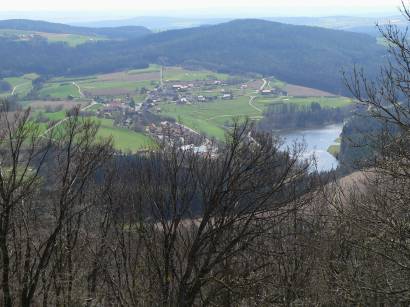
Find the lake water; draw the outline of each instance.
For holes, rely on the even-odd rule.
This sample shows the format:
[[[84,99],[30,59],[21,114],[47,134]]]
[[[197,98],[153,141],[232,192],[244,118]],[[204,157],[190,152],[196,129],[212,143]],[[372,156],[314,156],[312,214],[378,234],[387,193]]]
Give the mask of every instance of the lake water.
[[[343,128],[343,124],[339,124],[337,125],[332,125],[317,129],[301,130],[293,131],[280,134],[284,141],[284,147],[291,147],[294,145],[295,141],[304,143],[306,147],[304,157],[308,158],[313,155],[316,157],[317,165],[317,169],[320,171],[327,171],[338,168],[338,161],[334,156],[327,152],[329,146],[336,144],[335,140],[340,137]]]

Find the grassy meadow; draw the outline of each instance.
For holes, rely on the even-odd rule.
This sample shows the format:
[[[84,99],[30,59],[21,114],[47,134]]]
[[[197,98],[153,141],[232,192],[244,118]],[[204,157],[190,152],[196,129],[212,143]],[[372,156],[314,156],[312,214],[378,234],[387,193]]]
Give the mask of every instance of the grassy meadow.
[[[19,40],[28,40],[32,39],[32,36],[39,36],[46,39],[51,43],[55,43],[59,42],[66,43],[71,47],[74,47],[83,44],[87,42],[105,40],[106,38],[102,36],[89,36],[72,34],[56,33],[48,33],[44,32],[30,31],[10,29],[0,29],[0,36],[5,37],[15,37]]]

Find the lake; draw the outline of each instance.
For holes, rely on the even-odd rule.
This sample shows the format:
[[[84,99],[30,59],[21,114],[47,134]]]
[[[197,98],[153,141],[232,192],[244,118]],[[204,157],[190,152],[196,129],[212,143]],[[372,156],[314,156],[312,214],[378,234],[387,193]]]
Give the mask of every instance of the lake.
[[[306,145],[306,150],[303,156],[307,158],[315,154],[317,161],[317,167],[319,171],[329,171],[338,167],[338,161],[334,156],[327,152],[329,146],[336,144],[335,140],[340,137],[343,128],[343,124],[339,124],[335,125],[331,125],[316,129],[298,130],[289,132],[279,133],[279,135],[283,138],[284,142],[283,147],[287,148],[290,147],[291,149],[295,141],[302,142]]]

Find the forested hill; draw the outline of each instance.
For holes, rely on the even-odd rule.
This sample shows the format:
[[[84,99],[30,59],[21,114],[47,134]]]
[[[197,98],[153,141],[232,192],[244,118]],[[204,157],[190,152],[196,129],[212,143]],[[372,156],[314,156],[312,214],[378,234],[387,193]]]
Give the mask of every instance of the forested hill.
[[[11,19],[9,20],[0,20],[0,29],[8,29],[30,31],[34,31],[52,33],[67,34],[90,35],[99,35],[115,39],[117,38],[126,39],[136,38],[153,33],[145,27],[137,26],[109,27],[96,28],[86,27],[80,27],[42,21],[19,19]]]
[[[161,57],[166,58],[170,64],[198,65],[217,70],[236,73],[254,72],[266,75],[273,75],[287,82],[320,88],[332,92],[340,92],[344,87],[340,81],[340,72],[344,69],[350,71],[354,64],[365,67],[369,71],[375,71],[376,64],[380,64],[385,53],[384,48],[378,45],[376,39],[368,35],[314,27],[288,25],[279,23],[260,20],[238,20],[214,26],[169,31],[145,37],[137,42],[128,42],[128,48],[144,45],[145,57],[155,60]]]
[[[287,25],[279,23],[259,20],[238,20],[217,25],[170,31],[147,35],[137,39],[121,41],[104,41],[84,44],[72,49],[62,44],[48,44],[42,41],[19,42],[3,39],[0,45],[0,55],[3,60],[0,64],[0,73],[5,74],[20,72],[36,72],[49,75],[88,74],[145,66],[149,63],[159,63],[169,65],[182,65],[190,67],[204,67],[213,70],[234,73],[257,73],[267,76],[273,75],[287,82],[317,88],[336,93],[343,93],[344,86],[341,81],[341,70],[350,71],[354,64],[365,68],[370,75],[377,70],[377,66],[382,62],[385,51],[384,47],[378,45],[375,38],[367,35],[313,27]]]

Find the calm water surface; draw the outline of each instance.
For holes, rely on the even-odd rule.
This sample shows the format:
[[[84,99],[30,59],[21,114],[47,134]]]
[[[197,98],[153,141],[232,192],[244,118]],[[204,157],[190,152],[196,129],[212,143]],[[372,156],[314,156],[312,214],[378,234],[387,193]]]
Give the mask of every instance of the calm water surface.
[[[319,171],[328,171],[337,168],[338,162],[331,154],[327,152],[329,146],[336,144],[335,141],[340,135],[343,128],[343,124],[336,125],[332,125],[317,129],[301,130],[283,133],[279,134],[284,140],[284,147],[292,147],[295,142],[304,142],[306,146],[306,150],[304,156],[308,158],[313,155],[316,157],[317,163],[317,167]]]

